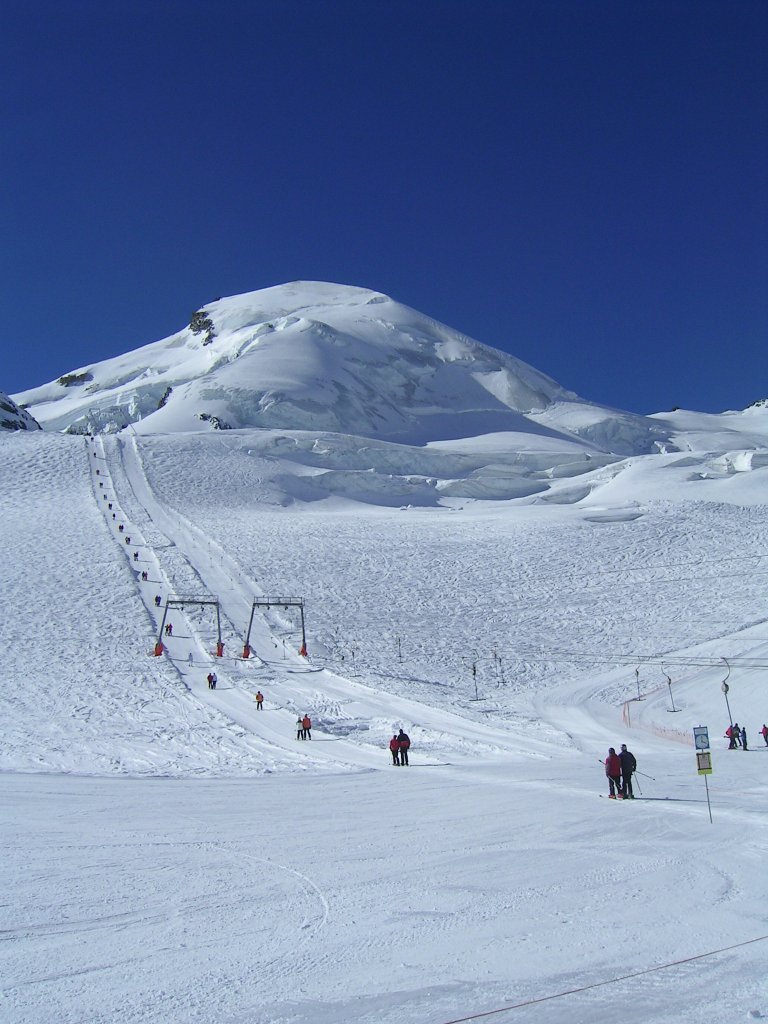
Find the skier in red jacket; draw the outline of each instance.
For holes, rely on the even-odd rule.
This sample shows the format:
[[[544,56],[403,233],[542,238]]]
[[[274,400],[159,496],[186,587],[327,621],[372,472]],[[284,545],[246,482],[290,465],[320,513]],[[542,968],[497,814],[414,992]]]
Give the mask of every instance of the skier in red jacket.
[[[397,734],[394,734],[389,743],[389,748],[392,755],[394,765],[399,767],[399,742]]]
[[[610,747],[605,763],[605,773],[609,782],[609,799],[616,799],[617,795],[621,800],[621,763],[620,759],[616,753],[615,748]]]

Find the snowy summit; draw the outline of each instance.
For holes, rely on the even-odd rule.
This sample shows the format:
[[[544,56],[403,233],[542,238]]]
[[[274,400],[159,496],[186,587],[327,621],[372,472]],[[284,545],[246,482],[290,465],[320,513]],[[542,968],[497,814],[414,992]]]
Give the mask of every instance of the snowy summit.
[[[164,433],[195,430],[263,427],[329,431],[413,444],[499,432],[529,433],[551,437],[581,437],[598,444],[641,445],[645,451],[658,430],[641,417],[605,409],[585,401],[525,363],[474,340],[383,295],[365,289],[318,282],[297,282],[210,302],[192,315],[190,324],[172,336],[122,356],[76,369],[49,384],[18,395],[47,429],[87,432],[117,431],[131,425],[141,433]]]

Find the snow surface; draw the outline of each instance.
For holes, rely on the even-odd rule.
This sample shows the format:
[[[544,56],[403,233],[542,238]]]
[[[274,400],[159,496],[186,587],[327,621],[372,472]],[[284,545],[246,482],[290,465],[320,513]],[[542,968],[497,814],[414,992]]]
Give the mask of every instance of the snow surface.
[[[409,441],[327,428],[324,404],[314,425],[186,431],[182,402],[157,433],[149,415],[129,429],[89,438],[51,432],[84,416],[72,397],[51,401],[44,430],[0,433],[0,500],[5,658],[0,755],[5,895],[0,907],[0,1019],[17,1024],[178,1022],[182,1024],[435,1024],[476,1019],[543,1024],[689,1024],[767,1018],[768,748],[757,732],[768,717],[765,583],[768,576],[768,408],[706,416],[689,410],[643,418],[590,406],[530,372],[525,383],[546,396],[543,411],[516,411],[500,431],[493,410],[469,438],[443,428],[456,395],[442,375],[430,422],[408,410]],[[347,303],[350,316],[386,311],[390,299],[359,289],[299,285],[222,301],[219,335],[252,329],[259,316],[313,318],[320,303]],[[635,802],[609,802],[601,758],[624,741],[639,758]],[[211,604],[169,608],[173,632],[161,657],[153,656],[168,598],[218,599],[224,655],[216,658],[217,623]],[[448,336],[429,343],[429,365],[478,357],[465,341]],[[709,726],[714,772],[707,780],[697,774],[692,728]],[[400,726],[413,738],[410,768],[393,767],[386,743]],[[750,750],[726,750],[728,712],[748,729]],[[309,658],[300,656],[300,619],[286,598],[303,598]],[[313,718],[312,741],[297,741],[294,721],[305,712]],[[254,600],[266,600],[253,614],[250,659],[241,656]]]
[[[568,502],[573,478],[552,479],[545,497],[396,505],[410,459],[447,460],[454,479],[467,481],[505,448],[500,437],[412,450],[328,435],[243,431],[224,434],[85,439],[48,433],[20,433],[0,439],[6,643],[2,760],[6,895],[2,910],[3,1019],[14,1022],[95,1021],[441,1022],[547,997],[490,1019],[571,1022],[729,1020],[768,1014],[764,941],[738,945],[765,936],[768,750],[756,732],[766,717],[765,466],[715,454],[649,456],[582,473],[587,496]],[[159,623],[154,594],[218,595],[226,657],[214,657],[215,623],[209,608],[170,613],[175,629],[164,657],[151,657]],[[623,740],[639,757],[641,797],[628,806],[607,802],[600,757]],[[252,659],[239,658],[253,596],[296,594],[305,598],[310,659],[300,658],[296,614],[278,607],[255,616]],[[710,825],[703,779],[696,774],[690,727],[708,723],[715,752]],[[750,751],[725,752],[724,656],[732,665],[730,703],[753,742]],[[410,769],[390,766],[386,740],[402,724],[414,740]],[[312,742],[295,741],[294,718],[305,711],[315,720]],[[318,497],[309,483],[324,472],[344,475]],[[204,682],[212,666],[220,679],[214,692]],[[255,689],[265,692],[265,711],[255,710]],[[673,679],[674,715],[662,667]]]

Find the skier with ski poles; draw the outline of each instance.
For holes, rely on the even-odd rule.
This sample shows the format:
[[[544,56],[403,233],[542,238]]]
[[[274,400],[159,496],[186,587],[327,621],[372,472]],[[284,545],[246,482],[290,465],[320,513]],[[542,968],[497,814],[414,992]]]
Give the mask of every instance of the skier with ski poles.
[[[615,748],[611,747],[604,762],[605,769],[605,773],[609,783],[609,799],[622,798],[621,785],[621,761],[616,753]]]
[[[627,748],[626,744],[622,744],[620,754],[618,755],[621,765],[621,790],[622,796],[626,799],[634,799],[634,795],[632,785],[632,776],[638,766],[634,755]]]

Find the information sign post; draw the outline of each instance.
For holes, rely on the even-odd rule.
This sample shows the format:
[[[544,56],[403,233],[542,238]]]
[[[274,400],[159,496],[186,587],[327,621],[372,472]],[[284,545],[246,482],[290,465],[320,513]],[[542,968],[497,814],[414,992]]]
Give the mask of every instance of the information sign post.
[[[709,747],[708,728],[700,726],[693,729],[694,735],[694,743],[696,751],[697,765],[698,774],[704,776],[710,822],[712,823],[712,817],[707,776],[712,773],[711,753]]]

